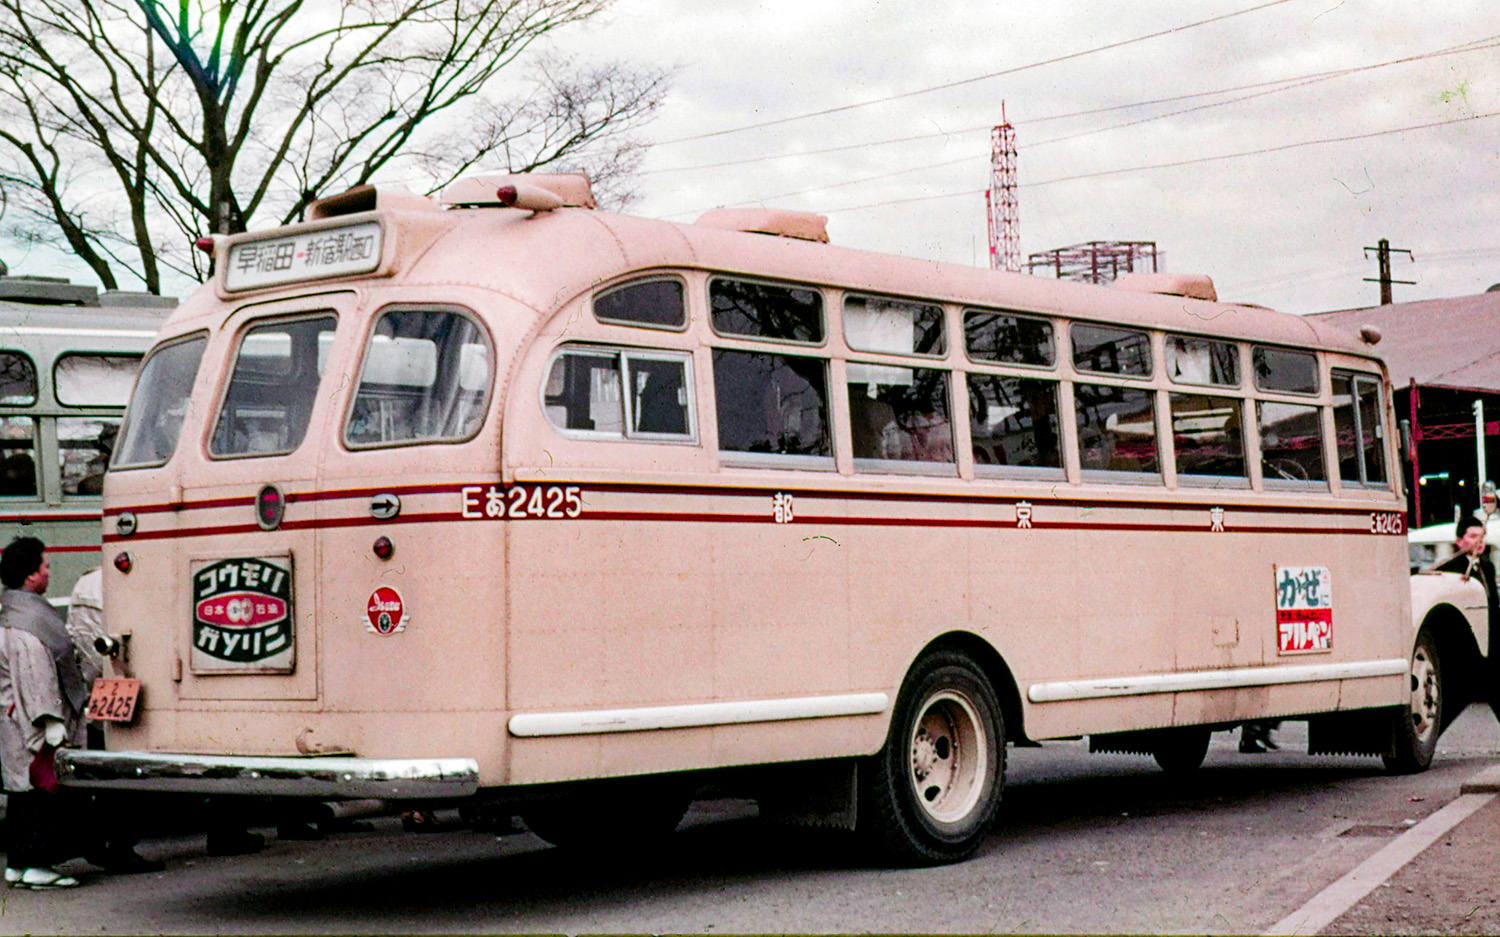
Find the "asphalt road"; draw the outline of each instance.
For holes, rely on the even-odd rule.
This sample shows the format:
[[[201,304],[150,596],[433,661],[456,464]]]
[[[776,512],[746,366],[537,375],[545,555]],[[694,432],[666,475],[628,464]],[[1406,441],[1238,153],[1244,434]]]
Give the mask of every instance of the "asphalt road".
[[[1485,706],[1464,713],[1443,738],[1433,769],[1419,776],[1388,777],[1376,759],[1309,757],[1299,750],[1302,726],[1290,723],[1278,737],[1285,751],[1241,756],[1232,733],[1216,735],[1204,768],[1180,781],[1162,774],[1146,757],[1087,754],[1081,742],[1013,750],[1001,824],[975,858],[957,866],[907,871],[868,867],[843,836],[777,828],[757,821],[753,805],[735,801],[700,802],[664,849],[650,853],[627,841],[591,855],[554,849],[526,833],[501,837],[469,831],[403,835],[395,819],[377,820],[373,832],[342,833],[314,843],[272,841],[260,855],[231,858],[205,857],[200,836],[146,840],[140,851],[168,862],[166,873],[115,878],[87,872],[84,886],[68,892],[0,892],[0,933],[455,932],[953,932],[1250,933],[1275,923],[1414,824],[1458,795],[1460,783],[1500,757],[1500,726]]]

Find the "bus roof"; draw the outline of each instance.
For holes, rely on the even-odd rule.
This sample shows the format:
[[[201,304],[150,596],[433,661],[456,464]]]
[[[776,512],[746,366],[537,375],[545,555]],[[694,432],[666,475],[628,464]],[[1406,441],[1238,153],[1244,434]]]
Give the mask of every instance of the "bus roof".
[[[513,298],[547,315],[581,293],[631,274],[666,269],[694,269],[988,307],[1302,347],[1316,347],[1378,360],[1378,355],[1355,335],[1310,319],[1257,307],[1121,288],[1113,288],[840,247],[800,235],[787,237],[725,229],[712,212],[707,224],[661,221],[581,207],[536,211],[497,206],[450,208],[403,192],[383,209],[373,197],[360,200],[361,207],[376,203],[374,210],[216,240],[216,264],[223,270],[233,245],[378,220],[396,239],[395,257],[374,273],[237,292],[224,290],[224,275],[186,301],[167,325],[212,313],[214,289],[221,300],[234,302],[243,297],[291,296],[359,282],[408,286],[460,285],[488,289]]]

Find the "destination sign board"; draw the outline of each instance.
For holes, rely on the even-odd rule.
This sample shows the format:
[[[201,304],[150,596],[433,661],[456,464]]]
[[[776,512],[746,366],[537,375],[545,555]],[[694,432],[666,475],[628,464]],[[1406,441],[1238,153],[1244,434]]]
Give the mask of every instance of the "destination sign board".
[[[259,289],[289,283],[345,276],[371,272],[380,265],[384,230],[379,221],[366,221],[358,224],[299,232],[280,237],[270,237],[236,243],[229,248],[224,277],[224,289],[232,292]]]

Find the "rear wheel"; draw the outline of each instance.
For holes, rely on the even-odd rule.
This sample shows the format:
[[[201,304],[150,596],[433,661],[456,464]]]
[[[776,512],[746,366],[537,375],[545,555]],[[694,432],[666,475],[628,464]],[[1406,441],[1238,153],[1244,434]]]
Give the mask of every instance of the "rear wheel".
[[[1176,774],[1194,771],[1202,765],[1208,749],[1211,734],[1208,728],[1186,727],[1185,728],[1161,730],[1153,747],[1152,754],[1159,766],[1166,772]]]
[[[997,698],[984,675],[966,654],[943,650],[920,659],[899,694],[885,748],[860,766],[857,830],[885,856],[903,864],[932,864],[956,861],[973,853],[989,830],[999,805],[1005,760],[1003,725]]]
[[[1427,769],[1434,755],[1443,717],[1443,676],[1435,642],[1427,629],[1419,630],[1413,649],[1409,679],[1409,698],[1405,711],[1396,728],[1395,754],[1383,757],[1387,770],[1396,773],[1416,773]]]

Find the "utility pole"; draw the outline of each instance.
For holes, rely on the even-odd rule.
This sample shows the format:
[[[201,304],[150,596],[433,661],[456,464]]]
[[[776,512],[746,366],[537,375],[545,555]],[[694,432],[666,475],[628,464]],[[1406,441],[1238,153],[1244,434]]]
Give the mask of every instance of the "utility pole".
[[[1415,285],[1415,281],[1407,281],[1395,280],[1391,279],[1390,258],[1390,253],[1406,253],[1413,262],[1414,258],[1410,250],[1390,248],[1388,239],[1383,238],[1378,241],[1378,246],[1373,248],[1368,246],[1364,248],[1366,258],[1372,250],[1377,252],[1379,271],[1379,278],[1364,278],[1364,282],[1377,282],[1381,284],[1381,294],[1380,305],[1387,305],[1392,304],[1391,284],[1396,283],[1411,285]]]

